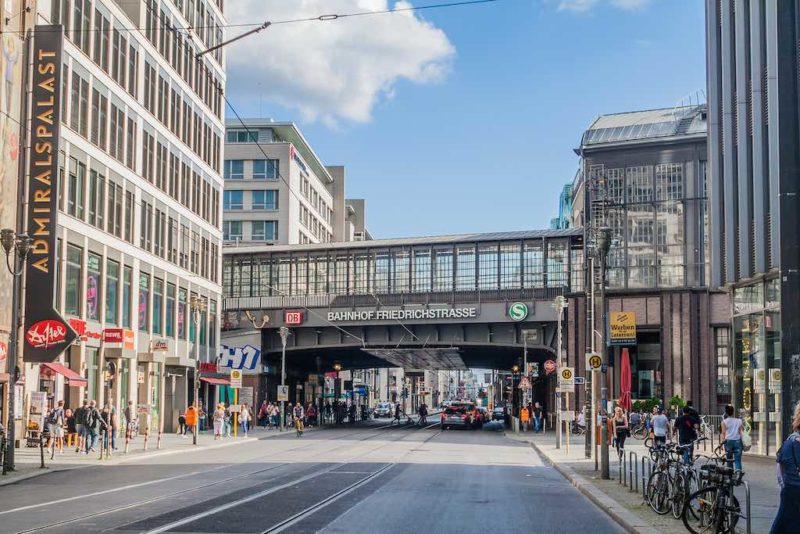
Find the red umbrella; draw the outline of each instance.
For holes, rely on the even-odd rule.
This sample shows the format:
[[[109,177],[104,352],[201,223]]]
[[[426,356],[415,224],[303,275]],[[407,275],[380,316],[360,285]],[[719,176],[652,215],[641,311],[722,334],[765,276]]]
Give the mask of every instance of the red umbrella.
[[[620,387],[621,395],[618,401],[620,406],[628,413],[631,409],[632,405],[631,400],[631,385],[632,381],[629,351],[627,348],[623,348],[621,352]]]

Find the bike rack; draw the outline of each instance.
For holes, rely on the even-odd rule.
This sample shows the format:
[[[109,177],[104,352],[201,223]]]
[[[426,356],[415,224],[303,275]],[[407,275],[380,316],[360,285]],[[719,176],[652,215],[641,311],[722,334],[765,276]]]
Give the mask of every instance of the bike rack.
[[[751,496],[749,484],[745,481],[740,482],[745,487],[745,492],[746,528],[746,534],[751,534]]]
[[[652,472],[652,466],[653,464],[651,458],[645,456],[641,458],[642,468],[642,495],[646,500],[646,495],[647,479]],[[648,469],[644,469],[646,465]]]
[[[629,459],[628,463],[629,491],[632,492],[638,491],[638,457],[637,452],[631,451],[628,456]],[[635,471],[635,477],[634,474],[634,469]]]

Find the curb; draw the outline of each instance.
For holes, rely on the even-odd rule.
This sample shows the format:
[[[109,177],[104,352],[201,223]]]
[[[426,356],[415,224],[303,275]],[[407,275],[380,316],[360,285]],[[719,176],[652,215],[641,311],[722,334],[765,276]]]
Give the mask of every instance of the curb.
[[[217,444],[200,445],[195,448],[166,450],[142,451],[130,455],[113,457],[109,464],[100,460],[96,463],[91,463],[75,465],[46,467],[44,469],[38,468],[34,471],[7,479],[0,478],[0,487],[2,487],[52,473],[72,471],[92,467],[111,467],[139,459],[147,459],[183,453],[190,453],[211,450],[269,439],[284,434],[276,433],[261,437],[250,437]]]
[[[582,476],[578,474],[570,467],[561,465],[555,462],[533,442],[529,442],[531,446],[543,460],[557,471],[591,501],[608,515],[623,528],[630,533],[653,534],[660,534],[660,530],[654,527],[644,519],[629,511]]]

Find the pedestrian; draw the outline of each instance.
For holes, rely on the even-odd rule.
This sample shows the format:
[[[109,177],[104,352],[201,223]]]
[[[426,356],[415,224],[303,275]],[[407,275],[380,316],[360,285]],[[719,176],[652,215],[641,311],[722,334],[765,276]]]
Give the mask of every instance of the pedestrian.
[[[214,439],[216,440],[222,438],[222,431],[225,415],[224,407],[221,403],[217,405],[213,415]]]
[[[264,429],[267,429],[269,422],[269,417],[268,404],[265,398],[259,409],[257,417],[258,417],[258,424],[264,427]]]
[[[73,411],[70,409],[65,409],[66,427],[66,446],[70,449],[73,445],[73,441],[77,446],[78,437],[75,418]]]
[[[126,439],[133,439],[136,433],[137,415],[133,400],[129,400],[127,405],[124,410],[124,414],[126,425]]]
[[[630,415],[629,420],[631,426],[635,428],[638,427],[641,422],[641,417],[642,419],[641,413],[637,410],[633,410]]]
[[[629,434],[630,430],[628,419],[621,407],[617,406],[614,411],[613,419],[616,442],[616,448],[620,462],[622,462],[624,457],[624,449],[625,441]]]
[[[271,407],[271,416],[270,414],[271,425],[273,429],[278,429],[279,413],[279,407],[274,403]]]
[[[111,406],[107,402],[103,407],[100,413],[102,423],[101,428],[103,446],[106,450],[113,449],[112,429],[113,429]]]
[[[223,437],[230,437],[232,430],[231,424],[232,418],[232,413],[229,406],[223,405],[224,414],[223,423]]]
[[[528,426],[530,419],[530,413],[527,406],[523,406],[520,412],[520,419],[522,426],[523,433],[528,430]]]
[[[239,418],[242,428],[243,433],[245,438],[247,438],[250,427],[250,422],[252,418],[252,414],[247,404],[248,403],[242,403],[240,407]]]
[[[401,409],[401,405],[398,401],[395,406],[394,421],[397,421],[398,425],[400,424],[401,413],[402,407]]]
[[[670,427],[669,419],[664,414],[663,407],[660,406],[655,409],[656,413],[651,422],[653,434],[654,442],[656,445],[660,444],[665,446]]]
[[[186,435],[186,411],[182,412],[184,413],[179,413],[178,418],[178,425],[179,423],[178,429],[176,434],[185,439]]]
[[[308,407],[306,411],[309,426],[315,426],[317,423],[317,411],[315,406],[313,403],[309,403]]]
[[[74,414],[76,425],[76,429],[78,436],[75,452],[77,453],[81,451],[85,446],[86,429],[85,426],[85,416],[89,406],[88,400],[84,400],[81,406],[76,409]]]
[[[60,453],[63,453],[64,437],[64,427],[65,421],[64,402],[63,400],[59,400],[56,407],[52,409],[48,415],[46,422],[50,437],[48,443],[48,449],[51,445],[54,447],[58,447]]]
[[[110,413],[111,427],[110,431],[111,433],[111,446],[112,450],[117,451],[118,449],[116,439],[117,439],[119,424],[119,415],[116,407],[113,400],[109,402]]]
[[[798,531],[798,525],[800,525],[800,402],[795,407],[791,424],[792,432],[779,449],[776,456],[778,475],[778,482],[781,489],[780,494],[780,504],[770,532],[772,534],[791,534]]]
[[[724,444],[728,467],[734,467],[736,471],[742,471],[742,466],[741,458],[742,454],[742,445],[743,423],[742,419],[734,416],[734,409],[732,405],[725,406],[725,418],[721,424],[722,435],[724,435]]]
[[[187,433],[195,434],[198,423],[198,415],[195,406],[192,404],[186,407],[184,414],[185,423],[182,435],[185,437]]]
[[[99,431],[104,428],[105,422],[103,421],[102,416],[96,406],[96,401],[94,400],[89,402],[83,418],[85,431],[85,455],[95,451],[95,445],[97,441]]]
[[[683,407],[682,411],[682,415],[675,420],[673,430],[678,436],[678,441],[679,445],[686,446],[683,450],[683,460],[685,465],[691,465],[693,462],[694,442],[697,438],[697,429],[699,426],[699,419],[694,413],[693,409],[688,405]]]
[[[533,420],[534,432],[539,433],[542,429],[543,411],[542,407],[539,402],[536,402],[533,409]]]

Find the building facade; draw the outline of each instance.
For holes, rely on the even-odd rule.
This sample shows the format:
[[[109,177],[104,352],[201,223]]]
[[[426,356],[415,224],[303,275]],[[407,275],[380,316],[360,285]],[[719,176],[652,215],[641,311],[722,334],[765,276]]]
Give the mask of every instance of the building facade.
[[[62,399],[72,409],[86,399],[115,403],[120,409],[132,400],[139,410],[141,432],[169,431],[176,427],[178,415],[193,401],[196,361],[216,361],[219,341],[222,176],[224,58],[220,51],[196,59],[197,53],[223,40],[225,21],[220,0],[200,0],[196,2],[81,0],[39,2],[38,23],[64,26],[60,145],[58,157],[60,194],[58,201],[56,307],[81,337],[55,364],[25,364],[25,394],[45,392],[50,404]],[[196,33],[169,29],[199,27]]]
[[[550,225],[551,229],[566,229],[572,227],[573,205],[573,183],[565,184],[559,196],[559,203],[558,216],[552,219]]]
[[[628,349],[632,373],[631,399],[661,398],[663,403],[674,395],[693,400],[702,413],[716,413],[730,398],[730,382],[727,375],[729,329],[725,295],[709,291],[709,222],[706,177],[706,109],[704,105],[606,115],[598,118],[583,135],[580,148],[581,172],[574,188],[574,219],[587,229],[587,248],[592,246],[601,227],[610,230],[611,243],[607,258],[606,291],[608,311],[635,313],[636,339],[628,347],[608,347],[610,398],[619,398],[619,368],[623,348]],[[568,351],[582,363],[582,353],[602,349],[605,335],[598,335],[593,344],[586,331],[603,332],[600,302],[597,298],[594,327],[584,295],[575,295],[567,311],[569,327]],[[599,293],[599,261],[586,269],[592,273]]]
[[[741,412],[753,440],[753,450],[763,454],[773,454],[788,430],[794,403],[800,399],[800,325],[795,324],[800,308],[796,298],[782,299],[781,295],[795,295],[799,292],[800,245],[797,231],[800,202],[796,193],[800,179],[798,101],[798,27],[800,12],[797,1],[763,2],[753,0],[706,3],[707,23],[707,72],[709,127],[709,175],[711,195],[711,285],[728,290],[729,321],[732,329],[731,342],[732,401]]]

